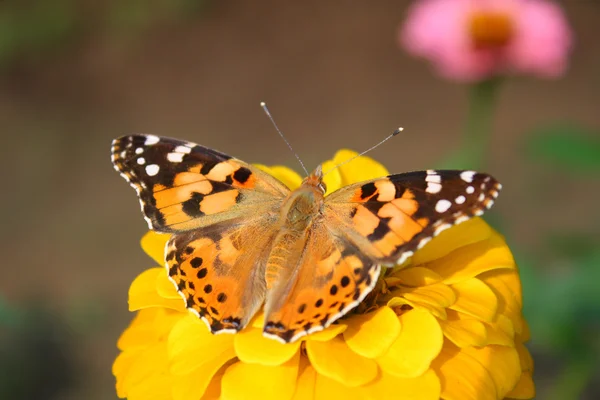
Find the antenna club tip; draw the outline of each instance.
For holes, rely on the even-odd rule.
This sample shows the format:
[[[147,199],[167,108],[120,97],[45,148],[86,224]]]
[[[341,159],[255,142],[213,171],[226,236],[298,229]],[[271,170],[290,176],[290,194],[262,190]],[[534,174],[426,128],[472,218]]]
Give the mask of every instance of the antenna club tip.
[[[395,136],[403,131],[404,129],[403,127],[399,127],[393,132],[393,136]]]
[[[267,104],[263,101],[261,101],[260,104],[261,107],[265,107],[266,105]]]

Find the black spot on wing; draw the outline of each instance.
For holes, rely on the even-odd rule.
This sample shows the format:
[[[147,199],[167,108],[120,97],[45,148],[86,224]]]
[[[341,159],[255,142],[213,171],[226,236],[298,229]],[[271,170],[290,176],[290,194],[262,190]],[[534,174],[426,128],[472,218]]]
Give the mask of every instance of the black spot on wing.
[[[245,167],[240,168],[234,172],[233,177],[236,181],[243,184],[244,183],[248,180],[252,173],[249,169]]]
[[[367,238],[371,241],[376,241],[382,239],[389,231],[390,233],[390,229],[388,224],[391,219],[392,218],[380,218],[379,224],[378,225],[375,229]]]
[[[187,200],[182,203],[182,209],[184,213],[191,217],[199,217],[205,214],[200,210],[200,204],[205,196],[205,195],[197,192],[193,192],[191,198]]]
[[[377,190],[374,182],[371,182],[361,186],[361,199],[366,199],[372,196]]]

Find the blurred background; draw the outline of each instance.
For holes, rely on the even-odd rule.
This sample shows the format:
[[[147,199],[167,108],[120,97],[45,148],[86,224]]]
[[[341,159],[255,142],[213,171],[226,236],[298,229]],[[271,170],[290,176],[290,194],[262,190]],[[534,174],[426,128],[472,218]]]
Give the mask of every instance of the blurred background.
[[[0,3],[0,172],[2,176],[0,250],[4,261],[0,269],[0,399],[115,399],[111,365],[117,353],[116,340],[133,316],[127,310],[127,288],[136,275],[153,264],[137,244],[146,230],[135,194],[113,169],[109,158],[110,140],[126,133],[142,132],[191,140],[251,162],[299,167],[258,105],[265,100],[282,130],[310,170],[342,147],[363,151],[401,125],[405,133],[369,154],[395,172],[439,167],[460,148],[468,105],[467,86],[437,78],[428,63],[411,57],[398,46],[397,34],[410,2],[385,0],[376,2],[160,0],[95,1],[89,0],[5,0]],[[526,315],[533,331],[530,346],[535,359],[538,398],[600,398],[600,45],[600,2],[593,0],[561,1],[577,40],[566,76],[556,81],[522,77],[504,81],[497,103],[483,168],[503,182],[504,190],[488,220],[506,236],[522,269]]]

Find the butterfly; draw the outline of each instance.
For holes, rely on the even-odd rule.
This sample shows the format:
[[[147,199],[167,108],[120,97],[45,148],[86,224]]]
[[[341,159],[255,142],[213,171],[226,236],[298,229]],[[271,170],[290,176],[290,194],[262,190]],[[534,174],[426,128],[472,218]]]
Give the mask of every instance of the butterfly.
[[[322,167],[317,167],[296,190],[291,190],[271,175],[245,162],[209,148],[176,139],[141,134],[116,138],[112,144],[112,161],[115,168],[137,192],[145,220],[153,231],[171,234],[165,249],[165,263],[168,275],[189,310],[205,322],[212,333],[234,333],[242,330],[259,310],[264,309],[264,336],[288,343],[325,328],[357,306],[374,288],[383,267],[392,267],[403,263],[416,251],[445,229],[479,215],[491,207],[502,186],[491,176],[473,171],[431,170],[392,175],[344,187],[326,196]]]

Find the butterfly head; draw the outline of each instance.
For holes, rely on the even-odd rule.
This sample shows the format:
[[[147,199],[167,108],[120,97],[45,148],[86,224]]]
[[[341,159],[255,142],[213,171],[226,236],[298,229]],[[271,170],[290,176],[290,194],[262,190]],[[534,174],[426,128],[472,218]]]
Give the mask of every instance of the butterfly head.
[[[326,191],[326,186],[323,180],[323,174],[322,167],[320,164],[312,173],[305,178],[302,185],[312,187],[316,189],[322,195],[324,195]]]

